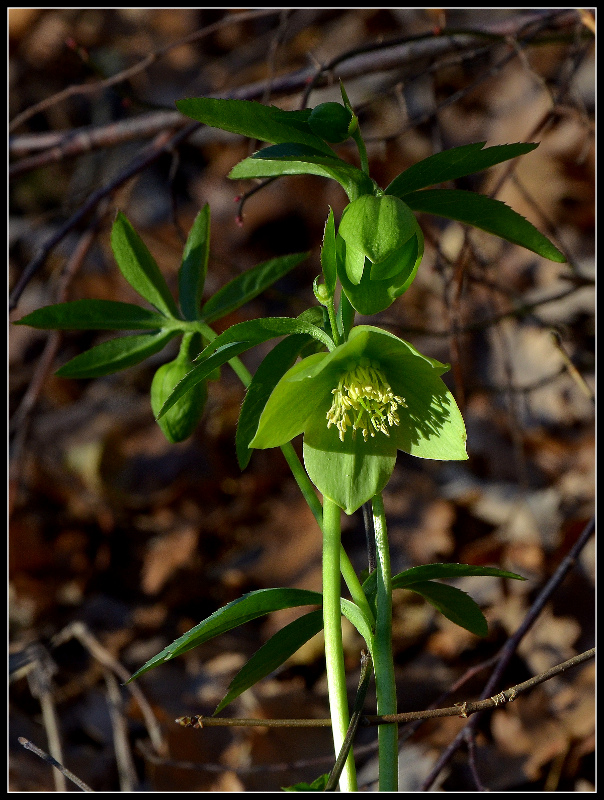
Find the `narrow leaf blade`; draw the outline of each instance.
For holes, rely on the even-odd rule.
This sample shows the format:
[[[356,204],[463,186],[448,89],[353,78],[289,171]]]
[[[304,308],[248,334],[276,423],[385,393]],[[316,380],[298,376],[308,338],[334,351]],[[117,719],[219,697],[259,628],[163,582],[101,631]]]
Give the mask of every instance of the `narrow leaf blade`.
[[[394,179],[386,189],[386,193],[395,195],[401,198],[408,193],[440,183],[453,180],[482,171],[492,166],[528,153],[537,147],[539,143],[521,143],[498,145],[483,149],[486,142],[479,142],[446,150],[428,157],[410,167]]]
[[[203,97],[182,99],[175,103],[181,113],[207,125],[263,141],[274,143],[293,142],[310,146],[328,154],[333,154],[333,150],[319,137],[312,133],[307,120],[311,113],[310,109],[295,111],[284,111],[274,106],[267,106],[254,101],[208,98]]]
[[[330,206],[329,214],[326,222],[321,252],[321,265],[326,285],[331,295],[334,294],[337,281],[337,264],[336,241],[335,224],[333,211]]]
[[[257,265],[245,272],[228,283],[212,296],[203,306],[201,316],[205,322],[210,323],[237,309],[257,296],[307,258],[309,253],[296,253],[275,258]]]
[[[137,305],[115,301],[96,299],[83,299],[40,308],[14,323],[41,329],[64,330],[121,330],[160,329],[165,323],[167,318],[156,312],[151,311]]]
[[[316,592],[292,588],[272,588],[254,591],[244,595],[219,609],[165,648],[158,654],[150,659],[131,677],[129,683],[150,669],[190,650],[221,634],[259,617],[280,609],[309,605],[322,604],[322,595]]]
[[[214,714],[220,713],[224,708],[246,690],[264,678],[280,666],[312,637],[322,630],[323,626],[322,610],[319,609],[308,613],[290,623],[276,633],[254,654],[237,674],[229,686],[226,694],[217,707]]]
[[[257,430],[260,417],[268,399],[274,388],[280,379],[294,363],[301,350],[310,338],[304,334],[296,334],[286,338],[272,349],[258,367],[247,390],[242,406],[238,422],[236,436],[236,449],[238,462],[242,470],[248,465],[252,452],[249,446]]]
[[[113,252],[121,272],[125,278],[136,291],[159,311],[169,317],[179,318],[179,313],[175,301],[157,264],[147,247],[132,226],[123,213],[119,212],[112,228],[111,241]]]
[[[469,595],[455,587],[430,581],[413,583],[407,588],[419,594],[448,619],[479,637],[485,637],[488,633],[488,624],[479,607]]]
[[[131,367],[158,352],[175,336],[181,333],[175,329],[156,333],[122,337],[110,340],[94,347],[70,360],[57,371],[56,375],[67,378],[91,378],[107,375]]]
[[[210,208],[207,202],[198,214],[188,235],[178,276],[179,294],[179,301],[182,312],[186,319],[195,320],[199,318],[201,301],[207,272],[210,238]]]
[[[566,257],[542,234],[527,220],[501,201],[489,198],[483,195],[463,190],[423,190],[404,195],[403,199],[413,210],[452,219],[484,230],[512,243],[517,244],[545,258],[559,263],[566,262]]]
[[[342,186],[351,201],[363,194],[372,194],[374,187],[373,181],[359,169],[338,158],[316,157],[306,157],[286,158],[280,155],[276,158],[270,158],[270,153],[275,153],[274,148],[267,148],[236,164],[229,174],[230,179],[244,179],[274,177],[280,176],[310,174],[335,180]]]

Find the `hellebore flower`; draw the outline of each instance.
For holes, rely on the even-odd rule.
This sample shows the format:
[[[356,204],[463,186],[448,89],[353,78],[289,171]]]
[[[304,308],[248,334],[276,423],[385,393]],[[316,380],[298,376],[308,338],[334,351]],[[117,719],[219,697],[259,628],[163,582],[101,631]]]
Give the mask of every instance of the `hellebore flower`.
[[[422,355],[408,343],[378,328],[370,326],[358,326],[351,331],[347,342],[330,352],[311,355],[292,367],[277,383],[261,415],[256,433],[250,444],[254,448],[279,447],[304,432],[304,463],[309,476],[319,491],[350,514],[384,488],[394,469],[397,450],[428,459],[453,460],[466,459],[464,422],[454,399],[440,377],[449,366]]]

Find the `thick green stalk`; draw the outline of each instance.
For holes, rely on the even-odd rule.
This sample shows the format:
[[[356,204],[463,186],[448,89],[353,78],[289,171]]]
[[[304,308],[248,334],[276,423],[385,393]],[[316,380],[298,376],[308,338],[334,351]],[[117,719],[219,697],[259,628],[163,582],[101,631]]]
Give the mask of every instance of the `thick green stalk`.
[[[345,739],[349,722],[349,715],[343,653],[340,602],[340,562],[341,508],[329,499],[324,497],[323,512],[323,608],[326,666],[331,719],[335,753],[339,754]],[[340,791],[357,791],[356,772],[352,753],[349,754],[340,779]]]
[[[323,530],[323,509],[312,484],[291,443],[286,443],[281,448],[295,479],[321,530]],[[373,614],[358,577],[342,545],[340,545],[340,570],[351,596],[353,600],[364,613],[370,623],[373,623]]]
[[[379,493],[372,500],[377,559],[376,631],[374,641],[374,669],[376,682],[377,710],[380,715],[397,713],[397,704],[392,645],[392,593],[391,570],[385,514],[382,497]],[[379,726],[378,736],[379,754],[379,791],[398,792],[398,724],[386,724]]]

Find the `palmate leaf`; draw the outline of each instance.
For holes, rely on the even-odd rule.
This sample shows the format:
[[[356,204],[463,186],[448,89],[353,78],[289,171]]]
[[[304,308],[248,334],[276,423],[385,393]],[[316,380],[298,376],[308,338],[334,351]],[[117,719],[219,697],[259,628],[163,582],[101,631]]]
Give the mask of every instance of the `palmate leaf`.
[[[142,240],[125,216],[119,212],[112,228],[111,237],[111,244],[115,258],[124,277],[133,288],[159,311],[169,317],[178,318],[180,317],[175,301],[155,260]]]
[[[433,190],[428,189],[407,194],[401,199],[415,211],[427,213],[455,220],[476,227],[512,243],[517,244],[545,258],[559,263],[566,262],[566,257],[542,234],[527,220],[501,201],[468,191],[451,189]]]
[[[321,138],[312,133],[308,120],[313,110],[285,111],[273,106],[269,106],[253,101],[201,97],[183,99],[176,102],[177,109],[185,115],[207,125],[270,143],[279,143],[292,142],[309,146],[329,155],[334,152]]]
[[[537,147],[539,143],[521,143],[498,145],[483,149],[486,142],[479,142],[446,150],[428,157],[408,168],[393,180],[385,191],[400,198],[411,192],[437,184],[457,179],[478,172],[505,161],[530,152]]]
[[[250,592],[222,607],[165,648],[158,654],[146,662],[129,680],[132,681],[147,671],[200,645],[221,634],[259,617],[280,609],[309,605],[320,605],[322,601],[322,594],[312,591],[293,588],[271,588]]]
[[[264,148],[236,165],[229,174],[229,178],[236,179],[262,178],[289,175],[311,174],[333,179],[342,185],[351,201],[363,194],[372,195],[375,185],[368,176],[356,167],[337,157],[332,151],[330,156],[310,147],[289,142],[287,143]]]
[[[210,323],[237,309],[257,296],[268,287],[272,285],[308,257],[309,253],[296,253],[274,258],[253,267],[235,278],[215,293],[203,306],[201,313],[201,318],[205,323]]]
[[[115,338],[98,345],[73,358],[57,371],[56,375],[67,378],[91,378],[107,375],[131,367],[163,349],[168,342],[181,332],[175,329],[171,329],[152,334],[145,334]]]
[[[122,330],[161,329],[166,322],[166,316],[132,304],[115,301],[96,299],[83,299],[40,308],[14,323],[40,329],[63,330]]]

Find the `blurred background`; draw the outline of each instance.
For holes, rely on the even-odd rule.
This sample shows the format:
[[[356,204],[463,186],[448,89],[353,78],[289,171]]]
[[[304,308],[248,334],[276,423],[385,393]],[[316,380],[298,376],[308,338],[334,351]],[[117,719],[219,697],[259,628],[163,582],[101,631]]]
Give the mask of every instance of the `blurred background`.
[[[437,463],[401,455],[385,496],[394,571],[436,561],[494,565],[523,574],[525,583],[475,577],[456,584],[477,599],[489,621],[489,636],[482,641],[449,622],[409,591],[394,594],[394,641],[400,711],[425,709],[469,670],[497,653],[590,520],[594,503],[594,16],[583,10],[425,9],[9,9],[10,186],[9,273],[13,321],[44,305],[83,298],[140,301],[118,271],[108,241],[116,210],[123,211],[145,241],[174,290],[184,239],[200,207],[211,205],[211,250],[205,297],[263,259],[308,250],[311,256],[266,293],[220,322],[220,328],[261,315],[296,315],[315,302],[312,290],[328,206],[341,213],[347,198],[337,183],[313,176],[283,177],[238,203],[254,185],[225,178],[231,168],[259,144],[210,128],[189,130],[174,101],[202,95],[251,99],[289,109],[339,99],[340,77],[359,117],[373,176],[383,188],[403,169],[437,151],[473,142],[540,142],[538,149],[511,163],[456,182],[455,186],[497,196],[525,216],[569,257],[562,265],[457,223],[421,216],[427,251],[412,288],[383,314],[362,321],[383,326],[453,368],[444,378],[460,403],[468,431],[468,462]],[[193,437],[180,445],[169,445],[153,419],[148,390],[156,367],[176,356],[176,344],[132,369],[94,380],[65,380],[52,375],[67,360],[111,336],[105,332],[50,333],[25,327],[9,328],[10,462],[9,618],[11,646],[10,727],[11,791],[60,790],[49,767],[17,744],[22,735],[47,750],[52,739],[65,765],[97,791],[272,791],[330,770],[330,731],[187,729],[174,724],[176,716],[212,713],[238,669],[271,635],[294,617],[286,611],[252,622],[144,675],[138,683],[159,726],[152,731],[135,698],[112,682],[107,667],[119,663],[130,673],[207,615],[247,591],[275,586],[321,589],[321,534],[278,450],[257,451],[243,474],[235,461],[234,435],[244,389],[228,367],[210,387],[207,409]],[[590,661],[482,718],[476,766],[485,786],[500,791],[592,791],[594,779],[593,666]],[[522,641],[500,688],[511,686],[593,646],[593,542],[588,542],[575,566]],[[317,636],[274,674],[240,697],[225,713],[253,717],[328,717],[322,641]],[[416,791],[465,721],[448,717],[423,724],[401,750],[401,791]],[[359,571],[368,564],[361,513],[344,519],[344,544]],[[375,728],[359,733],[358,761],[364,788],[375,789]],[[473,790],[463,751],[438,776],[441,791]],[[351,695],[358,680],[361,640],[352,628],[344,627]],[[483,669],[443,704],[477,698],[489,674]],[[253,372],[269,345],[243,355]],[[337,154],[357,164],[355,147],[343,144]],[[366,713],[376,713],[370,689]]]

